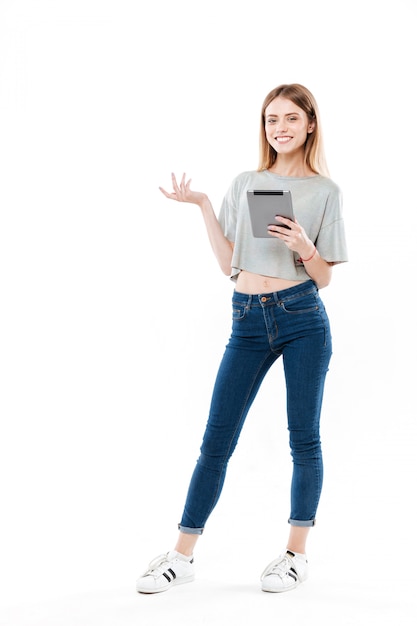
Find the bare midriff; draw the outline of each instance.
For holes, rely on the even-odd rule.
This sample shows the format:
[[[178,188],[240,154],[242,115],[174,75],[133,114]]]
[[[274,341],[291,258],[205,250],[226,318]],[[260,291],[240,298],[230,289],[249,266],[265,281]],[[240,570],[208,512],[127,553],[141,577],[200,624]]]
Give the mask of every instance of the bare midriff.
[[[271,277],[261,275],[242,270],[238,275],[235,289],[237,292],[255,295],[255,294],[268,293],[287,289],[302,283],[304,281],[294,281]]]

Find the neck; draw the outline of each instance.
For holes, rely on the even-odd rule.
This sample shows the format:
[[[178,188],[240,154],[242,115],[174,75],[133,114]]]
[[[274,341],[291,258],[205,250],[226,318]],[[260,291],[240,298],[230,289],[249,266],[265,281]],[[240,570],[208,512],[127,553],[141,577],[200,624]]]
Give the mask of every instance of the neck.
[[[314,171],[304,163],[304,158],[300,159],[286,159],[284,155],[280,155],[272,166],[269,170],[271,172],[281,176],[292,177],[304,177],[316,175]]]

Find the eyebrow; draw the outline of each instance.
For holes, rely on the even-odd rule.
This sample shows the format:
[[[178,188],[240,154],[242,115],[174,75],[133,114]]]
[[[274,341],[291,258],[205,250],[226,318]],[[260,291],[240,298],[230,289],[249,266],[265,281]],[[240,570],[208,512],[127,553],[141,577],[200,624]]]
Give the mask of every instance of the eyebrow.
[[[278,115],[273,113],[269,113],[271,114],[265,114],[266,117],[278,117]],[[290,112],[288,113],[283,114],[285,115],[299,115],[299,113],[297,112]]]

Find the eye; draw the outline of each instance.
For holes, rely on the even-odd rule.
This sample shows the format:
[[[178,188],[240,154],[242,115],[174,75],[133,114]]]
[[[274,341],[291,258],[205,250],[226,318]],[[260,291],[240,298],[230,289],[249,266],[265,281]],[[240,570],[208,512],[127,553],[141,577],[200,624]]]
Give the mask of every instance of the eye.
[[[291,122],[297,121],[298,117],[296,116],[289,116],[289,121],[293,121]]]

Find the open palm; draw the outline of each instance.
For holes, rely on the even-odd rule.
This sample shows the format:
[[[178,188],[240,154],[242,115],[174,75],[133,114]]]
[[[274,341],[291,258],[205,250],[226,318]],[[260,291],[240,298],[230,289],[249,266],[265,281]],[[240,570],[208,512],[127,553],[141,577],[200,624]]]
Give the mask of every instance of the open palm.
[[[193,203],[199,205],[203,200],[207,199],[207,195],[205,193],[194,191],[190,189],[191,179],[186,182],[186,174],[184,173],[179,184],[177,181],[176,177],[173,173],[172,176],[173,191],[169,192],[161,187],[158,187],[161,191],[167,198],[181,202]]]

